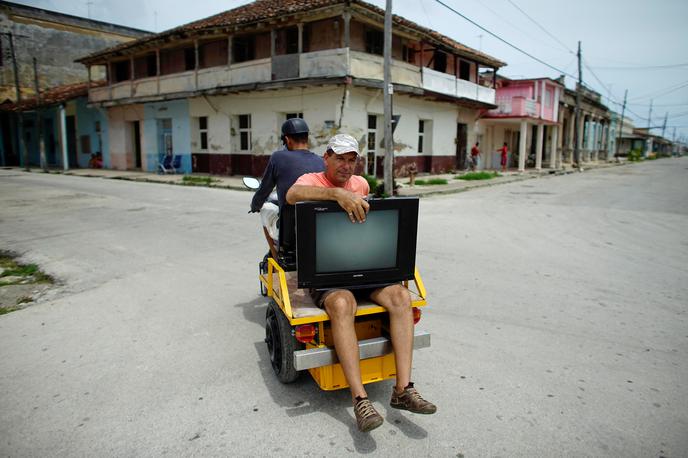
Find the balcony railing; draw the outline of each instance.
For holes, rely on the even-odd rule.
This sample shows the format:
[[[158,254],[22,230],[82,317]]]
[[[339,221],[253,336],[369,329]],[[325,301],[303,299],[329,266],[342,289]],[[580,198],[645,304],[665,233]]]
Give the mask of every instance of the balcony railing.
[[[540,117],[540,103],[533,99],[529,99],[524,97],[514,96],[516,97],[500,97],[496,99],[497,108],[489,111],[489,115],[501,116],[524,117]]]
[[[128,81],[91,89],[89,93],[90,102],[104,102],[143,97],[153,97],[169,94],[196,92],[230,86],[300,78],[337,77],[351,76],[355,78],[383,81],[383,60],[381,56],[351,50],[347,47],[313,52],[280,56],[174,74]],[[458,98],[463,98],[493,104],[495,100],[495,90],[427,68],[421,69],[405,62],[393,60],[391,71],[392,83],[420,88]]]
[[[459,98],[465,98],[491,104],[495,104],[495,90],[491,88],[485,87],[472,82],[457,78],[453,75],[443,73],[427,68],[422,68],[422,87],[427,90],[444,94]]]

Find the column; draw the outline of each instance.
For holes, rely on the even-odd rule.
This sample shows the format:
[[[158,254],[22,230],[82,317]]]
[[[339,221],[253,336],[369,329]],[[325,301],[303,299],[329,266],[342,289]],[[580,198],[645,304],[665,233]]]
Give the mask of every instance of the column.
[[[271,58],[275,56],[276,50],[276,30],[274,29],[272,29],[270,33],[271,41]]]
[[[232,57],[233,45],[233,36],[231,35],[227,37],[228,44],[228,48],[227,55],[228,53],[227,60],[227,66],[230,67],[232,63],[233,55]]]
[[[161,67],[160,50],[158,47],[156,50],[156,65],[157,69],[156,80],[156,94],[160,94],[160,83]]]
[[[343,13],[344,25],[344,47],[349,49],[350,45],[350,26],[351,12],[347,11]]]
[[[568,126],[569,129],[567,143],[566,148],[567,146],[567,152],[569,161],[568,161],[571,166],[573,163],[573,153],[575,137],[575,125],[576,121],[575,116],[575,111],[569,109],[568,112],[569,116],[568,117],[569,121]]]
[[[519,172],[525,172],[526,150],[526,144],[528,128],[527,121],[523,120],[520,125],[519,153],[518,168]]]
[[[549,168],[553,170],[557,168],[558,145],[560,125],[556,124],[558,125],[552,126],[552,142],[550,160]]]
[[[134,93],[134,79],[135,69],[134,60],[133,56],[131,57],[130,58],[130,95],[132,98],[135,94]]]
[[[298,32],[298,53],[301,54],[303,53],[303,23],[299,23],[297,24]]]
[[[579,150],[579,155],[580,155],[579,159],[580,163],[585,162],[584,140],[585,134],[585,120],[586,116],[581,112],[579,118],[577,121],[579,126],[578,131],[579,134],[577,139],[576,139]]]
[[[543,144],[544,128],[544,124],[538,124],[537,129],[536,158],[536,162],[535,166],[536,170],[540,171],[542,167]]]
[[[194,42],[195,61],[194,74],[194,79],[195,89],[198,90],[198,80],[199,58],[199,43],[197,39]]]
[[[65,104],[60,105],[59,111],[60,117],[59,116],[60,128],[60,140],[62,152],[62,161],[64,171],[69,170],[67,143],[66,116]]]

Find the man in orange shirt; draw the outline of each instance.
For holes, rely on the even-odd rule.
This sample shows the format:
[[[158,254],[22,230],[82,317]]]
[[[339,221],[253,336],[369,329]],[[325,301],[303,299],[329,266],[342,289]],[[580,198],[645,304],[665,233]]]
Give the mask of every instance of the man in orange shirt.
[[[359,348],[354,326],[354,319],[357,307],[357,298],[368,298],[387,309],[390,317],[390,330],[392,345],[394,349],[397,373],[390,403],[391,407],[424,414],[435,414],[436,406],[422,398],[410,380],[411,375],[413,340],[413,316],[409,291],[399,283],[378,288],[350,290],[344,289],[334,289],[321,292],[311,292],[317,306],[325,309],[330,317],[335,349],[351,391],[358,428],[365,432],[381,426],[383,420],[368,398],[361,380]],[[359,155],[357,140],[346,134],[336,134],[329,142],[324,156],[326,172],[303,174],[289,190],[286,197],[288,203],[292,205],[300,201],[321,200],[337,201],[347,214],[352,223],[364,223],[369,206],[366,200],[370,187],[365,179],[354,174]],[[337,234],[332,234],[334,244]]]

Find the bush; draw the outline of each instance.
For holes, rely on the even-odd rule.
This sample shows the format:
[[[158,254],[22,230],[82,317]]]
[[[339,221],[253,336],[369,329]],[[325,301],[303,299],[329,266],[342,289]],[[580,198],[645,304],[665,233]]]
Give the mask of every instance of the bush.
[[[430,179],[425,180],[423,179],[419,179],[415,180],[415,184],[418,185],[443,185],[448,184],[447,180],[443,178],[432,178]]]
[[[633,162],[637,162],[642,160],[642,151],[639,149],[630,150],[627,156],[627,160]]]
[[[485,180],[490,179],[501,176],[498,172],[492,172],[482,171],[480,172],[471,172],[461,175],[455,176],[454,179],[467,180]]]

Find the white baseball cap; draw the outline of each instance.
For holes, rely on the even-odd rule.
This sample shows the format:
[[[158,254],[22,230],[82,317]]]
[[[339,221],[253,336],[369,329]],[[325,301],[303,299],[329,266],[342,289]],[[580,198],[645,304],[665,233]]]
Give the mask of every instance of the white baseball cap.
[[[354,152],[359,156],[359,148],[358,141],[350,135],[341,133],[333,136],[329,141],[327,145],[327,150],[330,150],[337,154],[344,154]]]

